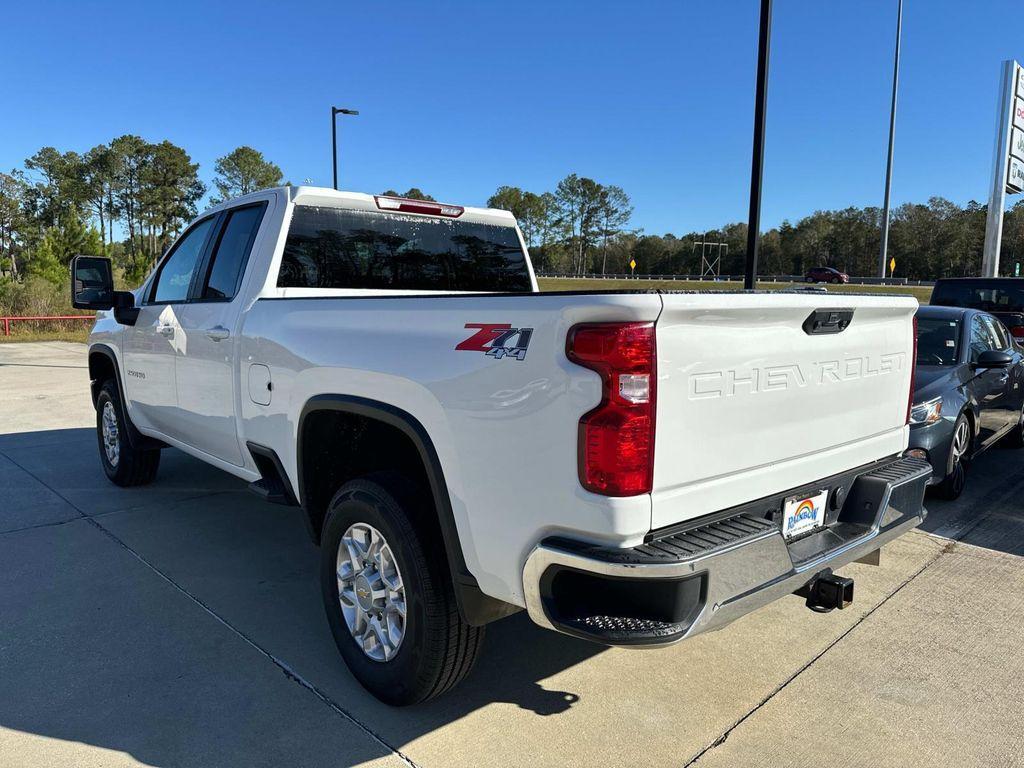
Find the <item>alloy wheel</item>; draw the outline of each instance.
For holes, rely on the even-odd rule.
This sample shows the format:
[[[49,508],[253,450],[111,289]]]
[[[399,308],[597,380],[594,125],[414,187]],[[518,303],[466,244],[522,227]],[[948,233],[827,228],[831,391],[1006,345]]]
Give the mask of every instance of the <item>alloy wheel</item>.
[[[119,432],[116,414],[113,403],[108,400],[104,405],[102,415],[102,435],[104,450],[108,462],[113,468],[118,466],[120,450]]]
[[[953,479],[954,490],[958,492],[962,489],[965,483],[965,469],[963,465],[963,461],[969,445],[969,428],[966,420],[961,419],[957,422],[951,446],[951,461],[952,465],[951,472]]]
[[[405,636],[406,624],[406,610],[405,587],[394,553],[381,532],[367,523],[354,523],[344,533],[338,547],[336,568],[339,602],[347,626],[355,642],[371,660],[382,662],[390,661],[397,652]]]

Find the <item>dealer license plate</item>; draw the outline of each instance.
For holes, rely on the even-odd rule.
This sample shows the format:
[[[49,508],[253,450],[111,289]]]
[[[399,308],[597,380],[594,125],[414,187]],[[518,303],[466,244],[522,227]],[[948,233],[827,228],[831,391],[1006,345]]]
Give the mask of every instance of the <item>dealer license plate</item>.
[[[784,537],[788,539],[796,537],[821,527],[824,525],[828,495],[828,490],[824,490],[815,495],[807,497],[793,497],[786,500],[784,505],[782,530]]]

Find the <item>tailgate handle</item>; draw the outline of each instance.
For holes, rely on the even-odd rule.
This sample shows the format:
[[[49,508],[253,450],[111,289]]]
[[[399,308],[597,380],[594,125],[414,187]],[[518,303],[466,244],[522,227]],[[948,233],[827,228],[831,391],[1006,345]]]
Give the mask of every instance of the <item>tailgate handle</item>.
[[[812,312],[803,323],[804,332],[810,335],[821,334],[832,334],[839,333],[846,329],[852,321],[854,309],[819,309]]]

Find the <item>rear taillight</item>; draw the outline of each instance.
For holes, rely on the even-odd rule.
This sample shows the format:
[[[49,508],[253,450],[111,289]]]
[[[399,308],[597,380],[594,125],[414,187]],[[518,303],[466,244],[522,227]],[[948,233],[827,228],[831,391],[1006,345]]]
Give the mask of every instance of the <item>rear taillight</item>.
[[[1010,332],[1014,339],[1018,344],[1024,345],[1024,325],[1019,325],[1010,327]]]
[[[458,218],[464,213],[464,207],[456,206],[421,200],[383,196],[377,195],[375,199],[378,209]]]
[[[914,395],[914,383],[916,371],[916,361],[918,342],[918,323],[916,313],[913,319],[913,340],[910,371],[910,377],[908,401],[905,423],[909,425],[911,420],[911,412],[913,407]]]
[[[590,323],[573,326],[567,338],[567,355],[570,361],[599,373],[602,383],[602,398],[600,404],[580,419],[578,445],[580,483],[589,491],[608,496],[629,496],[648,493],[652,490],[654,449],[656,393],[656,352],[654,323]]]

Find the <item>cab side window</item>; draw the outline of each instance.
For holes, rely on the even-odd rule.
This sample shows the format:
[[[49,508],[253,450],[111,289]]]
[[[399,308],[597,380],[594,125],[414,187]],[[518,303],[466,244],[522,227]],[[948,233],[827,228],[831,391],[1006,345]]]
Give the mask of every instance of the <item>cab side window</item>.
[[[231,300],[238,290],[242,274],[258,230],[266,205],[262,204],[237,208],[228,212],[226,221],[222,229],[199,293],[202,300]]]
[[[164,261],[155,280],[151,300],[155,303],[162,303],[183,301],[187,299],[193,275],[203,250],[206,240],[214,221],[212,217],[197,224],[178,241],[173,250]]]

